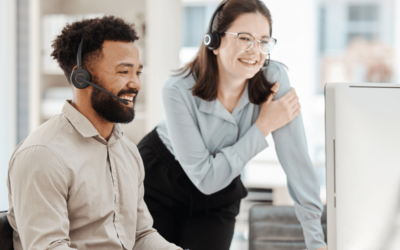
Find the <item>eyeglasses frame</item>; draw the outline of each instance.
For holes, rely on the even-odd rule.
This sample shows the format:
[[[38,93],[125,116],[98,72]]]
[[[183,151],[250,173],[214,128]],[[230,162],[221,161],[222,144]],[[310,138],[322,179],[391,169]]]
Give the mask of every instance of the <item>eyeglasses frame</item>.
[[[270,51],[267,52],[269,53],[265,53],[261,51],[260,45],[262,41],[260,40],[255,39],[251,34],[247,33],[241,33],[227,32],[223,32],[226,34],[236,35],[238,40],[239,35],[244,34],[246,34],[250,36],[255,40],[253,41],[257,41],[259,44],[259,50],[261,53],[266,55],[270,53]],[[268,39],[273,40],[275,41],[274,47],[276,45],[277,41],[277,39],[271,37]],[[250,48],[246,49],[246,51],[251,50],[254,45],[254,43],[253,43]],[[237,39],[237,46],[241,49],[239,46],[238,41]]]

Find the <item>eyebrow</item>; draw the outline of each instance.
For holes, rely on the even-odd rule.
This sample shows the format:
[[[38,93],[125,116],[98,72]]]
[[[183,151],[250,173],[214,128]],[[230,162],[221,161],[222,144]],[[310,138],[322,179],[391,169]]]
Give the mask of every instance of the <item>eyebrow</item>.
[[[238,32],[241,34],[246,34],[250,35],[254,37],[253,35],[247,32]],[[265,35],[261,37],[261,39],[268,38],[270,38],[270,36],[266,35]]]
[[[117,67],[125,66],[128,67],[134,67],[134,64],[128,63],[121,63],[116,66]],[[142,69],[143,68],[143,64],[140,64],[138,68],[138,69]]]

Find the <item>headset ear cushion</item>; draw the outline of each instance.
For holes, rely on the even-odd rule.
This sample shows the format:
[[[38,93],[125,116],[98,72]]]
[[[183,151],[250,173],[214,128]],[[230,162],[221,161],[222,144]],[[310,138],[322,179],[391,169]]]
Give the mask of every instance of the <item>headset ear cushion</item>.
[[[212,33],[206,33],[203,39],[203,41],[204,45],[208,48],[212,43],[213,42]]]
[[[214,50],[219,48],[221,39],[220,40],[220,36],[219,33],[218,33],[214,31],[211,33],[212,37],[212,44],[211,42],[208,48],[211,50]]]
[[[82,69],[77,69],[72,72],[70,79],[71,82],[76,88],[81,89],[87,88],[90,85],[78,79],[81,77],[85,77],[83,78],[90,82],[91,80],[91,75],[89,71],[85,69],[81,68]]]

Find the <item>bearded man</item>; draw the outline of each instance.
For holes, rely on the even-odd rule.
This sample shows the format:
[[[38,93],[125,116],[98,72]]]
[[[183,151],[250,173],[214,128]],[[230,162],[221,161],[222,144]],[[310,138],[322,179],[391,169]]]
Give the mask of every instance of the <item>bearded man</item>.
[[[138,39],[133,25],[113,16],[83,20],[66,26],[54,41],[52,55],[58,62],[73,90],[73,99],[65,102],[62,113],[52,118],[33,132],[18,146],[10,160],[7,184],[9,192],[9,211],[8,218],[13,230],[14,249],[41,250],[45,249],[60,250],[74,249],[85,250],[158,249],[175,250],[180,248],[164,240],[152,227],[153,220],[143,200],[144,167],[136,146],[123,135],[118,123],[130,123],[134,118],[134,106],[136,97],[141,87],[140,73],[143,67],[139,58],[139,50],[133,42]],[[83,70],[87,70],[92,77],[79,74]]]

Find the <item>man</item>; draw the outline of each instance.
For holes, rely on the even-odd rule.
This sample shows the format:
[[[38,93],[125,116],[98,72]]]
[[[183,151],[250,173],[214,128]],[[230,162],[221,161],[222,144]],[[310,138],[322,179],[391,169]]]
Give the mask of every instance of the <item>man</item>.
[[[163,239],[152,227],[153,220],[143,200],[143,190],[144,170],[142,160],[135,145],[124,136],[117,123],[128,123],[133,120],[135,99],[141,87],[140,75],[142,68],[139,58],[139,52],[134,42],[138,38],[132,25],[112,16],[80,21],[66,26],[54,42],[52,56],[57,60],[67,79],[71,83],[70,76],[81,64],[77,58],[78,47],[82,48],[82,66],[92,74],[91,82],[111,93],[111,95],[91,86],[81,89],[75,82],[72,86],[73,90],[73,101],[66,101],[61,114],[54,117],[37,129],[22,142],[15,151],[10,161],[7,185],[9,192],[9,211],[8,218],[14,230],[14,249],[39,250],[49,249],[110,250],[124,249],[147,250],[156,249],[175,250],[180,248]],[[77,78],[80,85],[83,78]]]

